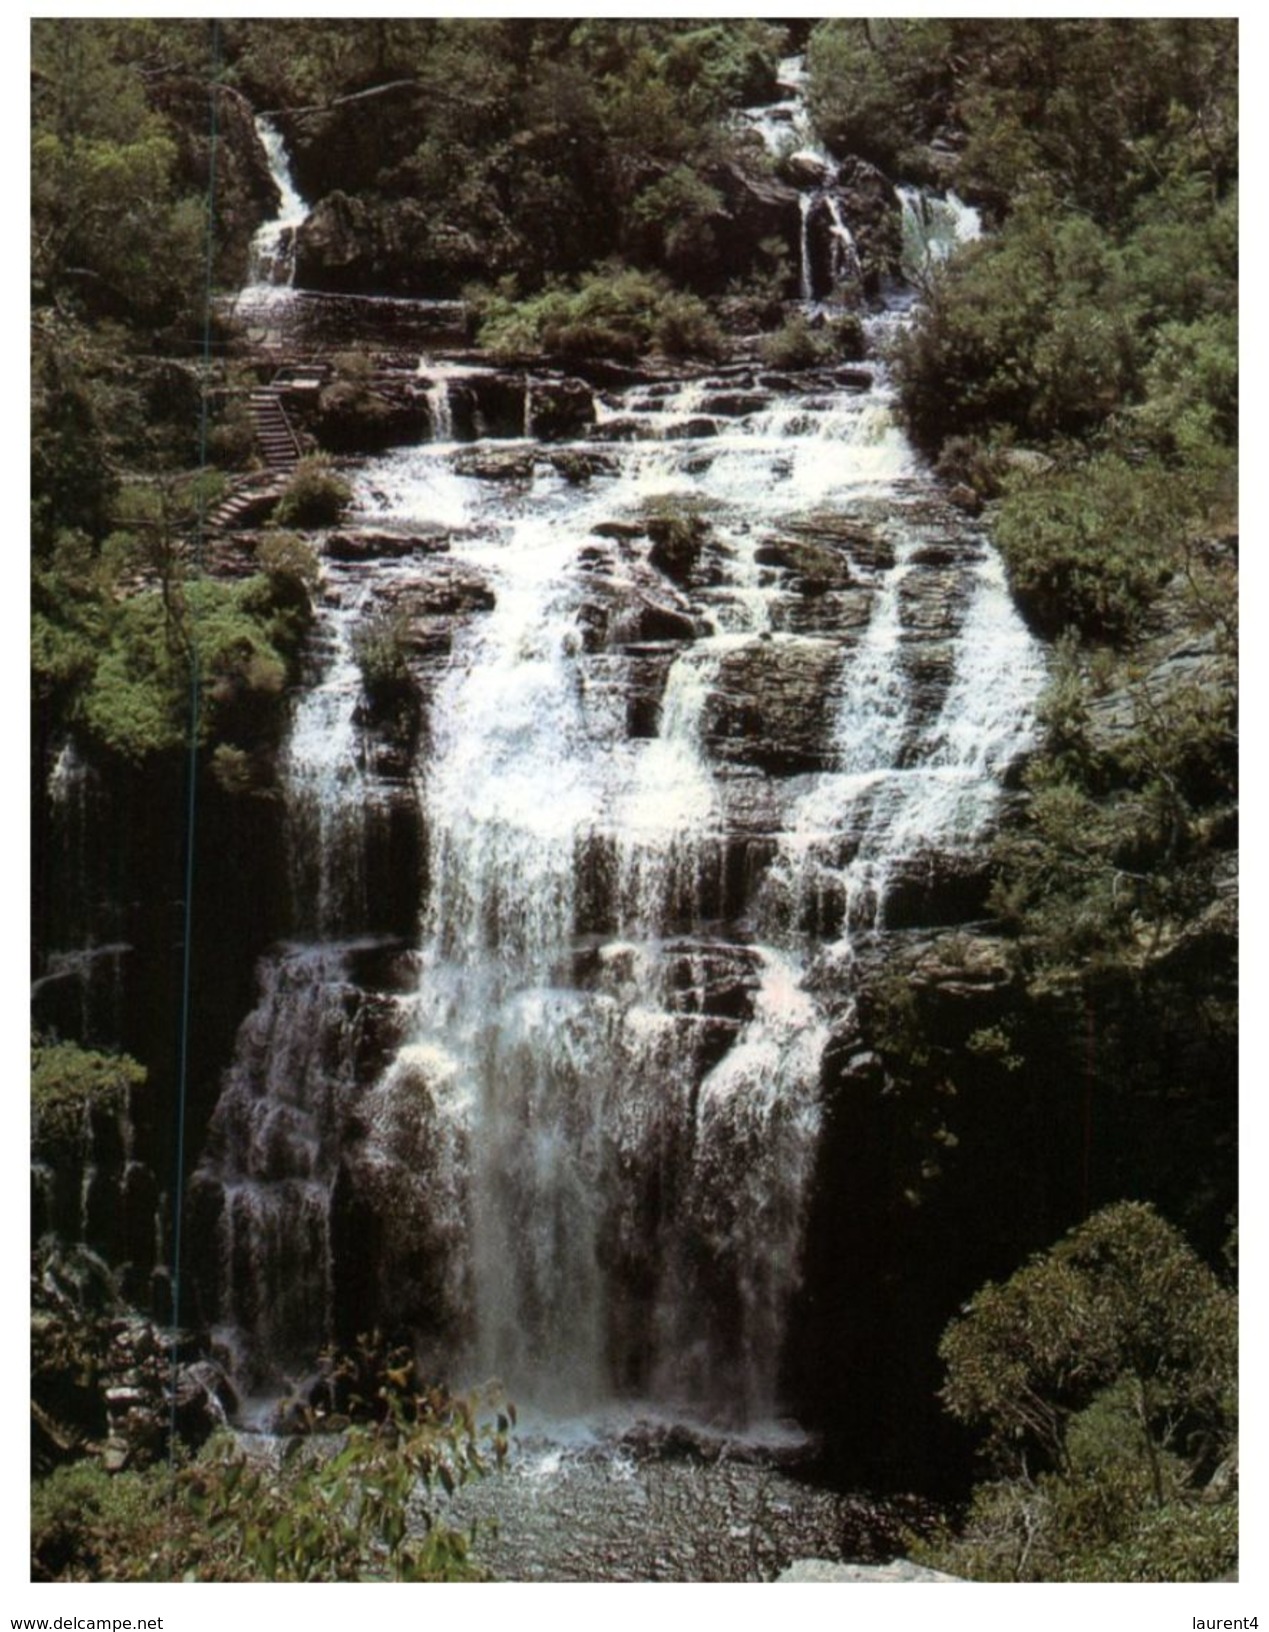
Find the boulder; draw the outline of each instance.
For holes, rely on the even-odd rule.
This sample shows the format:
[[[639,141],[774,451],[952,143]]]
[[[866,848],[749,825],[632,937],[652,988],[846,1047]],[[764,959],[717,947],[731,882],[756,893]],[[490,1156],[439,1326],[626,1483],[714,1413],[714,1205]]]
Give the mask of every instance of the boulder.
[[[373,454],[394,446],[417,444],[431,432],[432,418],[427,396],[412,381],[381,375],[365,380],[339,379],[322,389],[311,425],[323,450],[340,454]]]
[[[513,482],[528,482],[532,478],[536,455],[533,447],[502,448],[483,444],[478,447],[456,453],[450,463],[459,474],[490,481]]]
[[[755,559],[762,565],[775,567],[788,575],[791,588],[802,594],[816,596],[831,588],[839,588],[852,584],[851,562],[842,549],[832,543],[807,537],[769,538],[755,550]]]
[[[331,560],[349,562],[395,559],[416,555],[434,555],[448,552],[451,546],[449,536],[443,532],[423,534],[361,528],[327,533],[323,541],[323,554]]]
[[[238,1397],[227,1375],[219,1365],[204,1359],[182,1367],[177,1375],[172,1405],[177,1433],[186,1445],[197,1448],[227,1423],[238,1408]]]
[[[475,371],[465,377],[450,381],[448,396],[454,434],[462,439],[485,438],[523,438],[529,434],[529,402],[530,376],[525,372]]]
[[[842,555],[856,569],[870,576],[891,570],[895,560],[895,545],[882,524],[875,524],[866,516],[829,512],[818,512],[809,516],[795,518],[789,522],[781,538],[786,540],[816,544],[833,553]],[[792,549],[792,542],[784,546]]]
[[[972,584],[968,572],[957,567],[931,568],[906,575],[900,589],[900,618],[905,637],[912,638],[948,640],[954,638],[959,628],[961,613]]]
[[[544,441],[559,440],[580,436],[596,421],[596,411],[592,389],[584,382],[575,378],[553,379],[534,378],[529,382],[525,421],[529,435]]]
[[[715,436],[719,434],[719,427],[714,419],[701,415],[695,415],[687,419],[672,421],[663,428],[662,435],[665,440],[689,440]]]
[[[719,166],[709,172],[707,178],[723,198],[723,213],[712,220],[715,254],[708,281],[719,289],[734,277],[746,275],[754,266],[757,246],[765,239],[779,238],[786,245],[792,265],[797,266],[800,250],[800,204],[798,191],[771,176],[749,171],[734,161]]]
[[[407,580],[390,579],[381,584],[377,602],[402,614],[412,626],[437,617],[447,618],[492,609],[495,603],[494,591],[479,570],[465,563],[435,556],[428,559],[426,572]]]
[[[611,456],[574,448],[546,450],[544,455],[545,461],[572,485],[583,485],[596,475],[612,475],[617,473],[618,465]]]
[[[467,283],[489,276],[513,256],[518,244],[492,222],[485,231],[444,221],[413,197],[390,199],[335,190],[322,197],[295,235],[296,288],[348,294],[397,295],[437,299],[458,297]]]
[[[799,189],[824,186],[831,178],[833,171],[831,163],[821,154],[811,149],[800,149],[788,155],[783,162],[783,168],[791,182]]]
[[[585,632],[586,650],[658,643],[692,641],[700,629],[689,602],[637,561],[619,566],[613,558],[597,548],[588,549],[579,563],[586,572],[586,598],[578,614]]]

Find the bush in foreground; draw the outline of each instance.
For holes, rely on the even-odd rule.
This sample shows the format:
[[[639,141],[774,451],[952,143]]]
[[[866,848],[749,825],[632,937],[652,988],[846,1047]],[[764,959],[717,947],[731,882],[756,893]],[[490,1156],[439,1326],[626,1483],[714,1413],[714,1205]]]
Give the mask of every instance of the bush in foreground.
[[[1237,1523],[1234,1503],[1237,1354],[1236,1297],[1149,1204],[1124,1202],[1103,1209],[1001,1285],[984,1286],[949,1327],[939,1349],[948,1369],[943,1401],[954,1417],[987,1430],[986,1452],[999,1477],[976,1488],[962,1531],[916,1548],[922,1562],[982,1580],[1208,1580],[1229,1572],[1237,1552]]]

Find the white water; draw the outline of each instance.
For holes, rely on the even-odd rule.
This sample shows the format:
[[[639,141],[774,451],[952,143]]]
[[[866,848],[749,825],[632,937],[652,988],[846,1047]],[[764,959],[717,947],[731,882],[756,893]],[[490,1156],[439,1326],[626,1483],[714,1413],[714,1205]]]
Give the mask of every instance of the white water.
[[[363,686],[353,647],[354,630],[369,608],[365,587],[349,586],[340,605],[319,609],[318,633],[325,648],[318,671],[299,694],[280,770],[285,794],[287,859],[289,867],[293,918],[297,931],[328,939],[365,920],[364,881],[362,874],[368,793],[357,716]]]
[[[331,1335],[336,1273],[330,1223],[336,1172],[347,1161],[378,1229],[378,1260],[364,1269],[381,1320],[405,1322],[448,1377],[502,1376],[516,1399],[559,1414],[595,1411],[622,1397],[749,1423],[777,1413],[788,1316],[797,1292],[821,1114],[820,1067],[831,1017],[803,983],[811,961],[840,970],[837,1010],[848,1004],[856,938],[884,926],[892,880],[926,856],[972,851],[990,828],[1004,770],[1028,744],[1042,670],[986,541],[942,507],[896,421],[883,369],[870,393],[831,387],[780,397],[733,375],[628,390],[605,403],[597,428],[631,421],[636,439],[578,448],[605,461],[586,485],[570,486],[540,458],[529,481],[485,481],[456,468],[448,395],[456,367],[419,360],[432,404],[432,441],[365,463],[356,500],[364,522],[449,531],[449,568],[489,585],[494,607],[449,624],[450,651],[429,682],[423,743],[414,771],[427,853],[414,989],[401,1042],[367,1092],[355,1069],[361,1021],[338,936],[357,932],[367,784],[358,753],[352,630],[391,578],[429,582],[428,562],[377,568],[325,615],[327,662],[297,707],[283,778],[305,932],[328,943],[284,950],[262,970],[262,993],[225,1083],[204,1175],[221,1193],[219,1323],[224,1345],[262,1369]],[[703,555],[687,580],[658,570],[649,518],[675,513],[704,523]],[[918,694],[907,655],[925,639],[918,616],[941,598],[945,677]],[[802,529],[837,568],[827,588],[798,591],[796,569],[771,565]],[[974,230],[970,213],[953,202],[909,211],[934,246]],[[815,190],[834,227],[834,281],[858,277],[858,259],[837,199]],[[924,548],[951,538],[955,567],[931,581]]]
[[[941,198],[913,187],[898,187],[896,191],[902,214],[902,252],[901,267],[905,277],[919,288],[959,248],[978,239],[982,231],[981,218],[977,210],[961,201],[954,191]]]
[[[711,948],[733,959],[732,933],[713,928],[737,782],[710,754],[704,726],[726,666],[761,651],[798,653],[822,638],[780,628],[788,598],[779,575],[758,566],[754,546],[791,516],[891,506],[894,566],[856,575],[873,593],[867,629],[841,656],[836,711],[827,728],[834,770],[774,785],[776,854],[767,876],[804,890],[807,857],[827,839],[852,831],[858,854],[836,866],[835,888],[854,898],[846,924],[881,919],[888,867],[913,845],[968,845],[981,837],[997,796],[996,771],[1024,746],[1040,669],[984,545],[971,546],[953,682],[936,720],[919,726],[897,651],[904,637],[900,594],[923,535],[904,521],[902,494],[918,467],[884,397],[841,392],[753,409],[704,440],[660,439],[723,387],[693,387],[620,404],[646,427],[645,440],[608,450],[618,469],[579,492],[543,473],[518,497],[451,474],[446,451],[424,446],[365,470],[363,500],[374,514],[463,517],[455,555],[489,575],[498,605],[462,633],[432,705],[432,748],[419,769],[434,889],[425,909],[417,1042],[446,1086],[434,1101],[452,1159],[441,1188],[469,1225],[452,1238],[467,1261],[450,1283],[470,1298],[471,1374],[501,1373],[523,1397],[562,1411],[588,1408],[631,1386],[664,1400],[755,1418],[776,1409],[783,1327],[797,1282],[805,1201],[819,1128],[818,1071],[827,1025],[799,984],[807,951],[801,906],[767,911],[755,893],[764,941],[748,950],[749,992],[722,1058],[700,1074]],[[596,523],[638,519],[647,503],[677,497],[703,509],[716,540],[716,583],[694,599],[705,633],[669,656],[656,736],[636,741],[600,697],[603,671],[622,658],[587,653],[579,554],[596,546]],[[646,543],[611,562],[611,580],[637,586]],[[579,985],[574,970],[585,936],[600,933],[593,973]],[[649,1223],[648,1190],[664,1192]],[[924,764],[897,764],[905,747]]]
[[[293,283],[295,265],[294,236],[309,214],[309,207],[296,189],[291,173],[289,160],[281,134],[266,118],[257,118],[257,131],[267,156],[271,178],[279,190],[280,202],[277,215],[258,229],[252,241],[248,280],[250,288],[288,286]]]

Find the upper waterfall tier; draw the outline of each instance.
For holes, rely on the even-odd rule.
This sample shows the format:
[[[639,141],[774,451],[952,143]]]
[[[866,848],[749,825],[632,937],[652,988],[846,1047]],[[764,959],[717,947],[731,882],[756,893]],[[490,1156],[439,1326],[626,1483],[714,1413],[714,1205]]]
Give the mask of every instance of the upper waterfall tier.
[[[309,215],[309,206],[301,197],[293,182],[288,154],[281,134],[268,119],[261,117],[257,119],[257,130],[268,160],[270,175],[279,193],[279,207],[277,215],[258,229],[252,242],[248,281],[250,288],[286,286],[292,285],[295,270],[294,233]]]

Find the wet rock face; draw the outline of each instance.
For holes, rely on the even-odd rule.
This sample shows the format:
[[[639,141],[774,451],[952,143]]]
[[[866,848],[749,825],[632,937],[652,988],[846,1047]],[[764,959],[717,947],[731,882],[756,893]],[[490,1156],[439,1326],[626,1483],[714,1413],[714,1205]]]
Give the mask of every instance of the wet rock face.
[[[584,433],[595,421],[596,413],[592,390],[584,381],[566,378],[561,380],[534,381],[527,394],[526,428],[530,436],[545,441],[576,437]]]
[[[710,752],[721,761],[754,767],[778,775],[826,768],[832,761],[832,748],[824,729],[828,703],[842,664],[838,647],[830,642],[789,637],[756,642],[725,655],[706,707],[703,735]]]
[[[499,259],[490,242],[460,228],[437,220],[432,212],[410,198],[392,200],[333,191],[322,197],[296,234],[296,283],[299,288],[346,294],[378,294],[456,299],[465,285],[491,273],[491,259]]]

